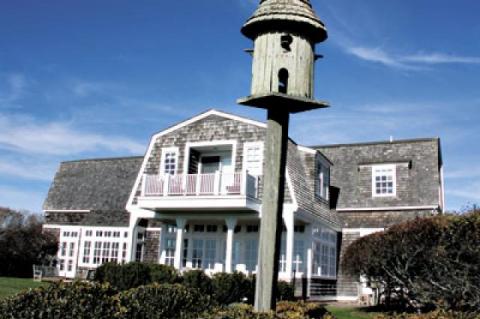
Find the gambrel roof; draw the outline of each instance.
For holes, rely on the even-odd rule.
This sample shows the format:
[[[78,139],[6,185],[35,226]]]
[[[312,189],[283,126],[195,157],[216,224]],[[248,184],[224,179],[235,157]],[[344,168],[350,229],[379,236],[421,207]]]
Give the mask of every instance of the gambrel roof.
[[[105,210],[110,211],[116,210],[121,211],[125,210],[126,204],[142,161],[144,157],[126,157],[122,158],[93,159],[65,162],[61,163],[48,193],[43,209],[47,211],[62,211],[66,210],[77,211]]]

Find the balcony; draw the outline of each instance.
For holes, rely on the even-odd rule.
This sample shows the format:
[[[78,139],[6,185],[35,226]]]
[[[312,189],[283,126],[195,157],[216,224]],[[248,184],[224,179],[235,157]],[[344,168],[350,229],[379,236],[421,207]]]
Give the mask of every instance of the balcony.
[[[154,210],[165,209],[163,210],[196,209],[237,209],[258,210],[260,202],[258,198],[259,181],[260,177],[251,175],[247,172],[239,173],[222,173],[218,171],[214,173],[202,174],[166,175],[155,175],[143,174],[141,194],[138,200],[139,206],[146,209]]]

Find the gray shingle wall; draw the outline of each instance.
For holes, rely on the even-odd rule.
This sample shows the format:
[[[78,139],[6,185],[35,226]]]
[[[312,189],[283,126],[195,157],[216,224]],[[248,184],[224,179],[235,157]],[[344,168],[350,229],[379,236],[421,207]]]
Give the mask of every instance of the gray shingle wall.
[[[299,150],[297,146],[291,141],[289,140],[287,160],[287,165],[295,194],[299,208],[308,213],[320,219],[325,223],[332,226],[338,226],[339,224],[336,213],[330,210],[329,203],[316,198],[314,190],[315,180],[315,170],[314,166],[315,160],[315,155],[305,152]]]
[[[420,206],[439,205],[440,201],[439,194],[440,176],[439,172],[440,152],[438,139],[425,139],[421,140],[401,141],[390,143],[380,143],[316,147],[334,163],[331,173],[331,185],[339,189],[337,208],[369,208],[403,206]],[[368,164],[384,164],[393,162],[407,162],[412,164],[409,168],[404,165],[397,166],[397,197],[372,198],[372,168]]]
[[[432,210],[405,210],[401,211],[389,210],[387,211],[378,211],[344,212],[338,212],[338,216],[342,222],[342,228],[387,228],[393,225],[420,217],[432,216]]]
[[[148,231],[146,232],[145,243],[143,261],[146,262],[154,263],[158,263],[159,259],[160,247],[160,231]]]
[[[146,165],[144,174],[158,174],[159,172],[162,155],[162,148],[177,147],[179,151],[178,160],[177,174],[183,174],[183,166],[185,158],[185,147],[187,143],[201,142],[205,142],[217,140],[236,140],[235,172],[242,172],[244,142],[264,142],[266,132],[265,128],[239,121],[230,119],[216,115],[209,116],[160,137],[156,140],[150,157]],[[140,194],[141,184],[136,191],[136,197],[132,200],[135,205],[136,199]],[[263,192],[263,183],[260,180],[259,190],[260,198]],[[287,189],[285,196],[287,202],[291,202],[291,197]]]

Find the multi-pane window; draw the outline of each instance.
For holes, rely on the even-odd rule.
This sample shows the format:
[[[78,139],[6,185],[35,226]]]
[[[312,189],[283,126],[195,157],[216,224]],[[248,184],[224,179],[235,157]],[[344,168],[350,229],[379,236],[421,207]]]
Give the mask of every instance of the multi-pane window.
[[[200,269],[202,268],[203,250],[203,240],[198,239],[194,239],[196,240],[193,240],[192,254],[192,267],[195,268]]]
[[[315,192],[317,197],[327,200],[329,199],[330,172],[330,168],[326,165],[318,158],[317,157],[316,166],[316,171]]]
[[[303,268],[304,260],[304,241],[302,240],[295,240],[294,242],[293,263],[293,270],[298,273],[300,272],[304,272],[304,266]]]
[[[105,263],[109,261],[110,247],[110,242],[103,242],[102,260],[102,263]]]
[[[65,261],[64,259],[60,259],[59,262],[59,267],[60,271],[64,271],[65,269]]]
[[[125,263],[126,262],[127,250],[127,243],[123,243],[122,252],[122,263]]]
[[[83,261],[83,263],[89,263],[90,259],[90,255],[91,243],[90,241],[85,241],[84,244]]]
[[[97,241],[96,243],[95,241],[94,252],[93,263],[96,264],[100,264],[100,260],[101,252],[102,242]]]
[[[165,243],[165,264],[168,265],[173,266],[174,264],[175,253],[176,245],[176,240],[172,238],[166,238]]]
[[[245,163],[244,161],[245,169],[252,175],[262,175],[263,157],[263,143],[259,143],[246,143],[244,149]]]
[[[258,254],[258,241],[254,239],[249,239],[251,240],[246,240],[245,253],[245,257],[246,269],[249,271],[254,271],[256,270]]]
[[[71,242],[70,241],[69,250],[69,257],[73,257],[74,256],[75,248],[75,243]]]
[[[66,242],[62,242],[61,245],[61,256],[66,256],[67,247],[67,243]]]
[[[137,243],[136,248],[136,252],[135,259],[137,262],[141,262],[143,258],[143,243]]]
[[[177,151],[173,149],[165,149],[163,154],[162,167],[162,173],[165,175],[173,175],[176,173],[177,161]]]
[[[110,261],[113,262],[117,262],[118,258],[119,248],[119,243],[117,242],[113,242],[112,245],[111,256]]]
[[[206,240],[205,243],[205,255],[204,264],[207,269],[214,269],[215,264],[216,252],[216,240]]]
[[[313,274],[319,276],[333,278],[336,276],[336,269],[337,247],[337,235],[334,231],[326,229],[316,228],[318,229],[314,229]]]
[[[285,272],[287,263],[286,260],[286,245],[285,240],[282,240],[281,243],[280,259],[279,264],[279,271],[281,272]]]
[[[372,193],[374,197],[377,196],[379,197],[384,196],[396,196],[396,170],[395,165],[379,165],[372,167]]]

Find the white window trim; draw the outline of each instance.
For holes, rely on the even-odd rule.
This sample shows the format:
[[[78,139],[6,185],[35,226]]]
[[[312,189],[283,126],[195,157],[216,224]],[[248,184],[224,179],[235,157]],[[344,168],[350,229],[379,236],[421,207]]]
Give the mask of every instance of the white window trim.
[[[382,164],[380,165],[372,165],[372,179],[371,177],[372,183],[372,197],[382,198],[389,197],[396,197],[397,191],[397,172],[396,165],[394,164]],[[393,171],[392,180],[393,185],[393,189],[391,194],[377,194],[376,189],[376,176],[379,174],[376,174],[376,170],[380,170],[382,169],[387,170],[391,170]]]
[[[178,171],[179,163],[178,164],[179,152],[179,148],[177,147],[166,147],[161,149],[161,155],[160,170],[159,175],[165,175],[165,158],[167,153],[175,153],[175,168],[174,175],[176,175]]]
[[[188,168],[190,157],[190,152],[191,148],[199,147],[214,146],[218,146],[231,145],[232,151],[232,172],[235,172],[236,166],[237,140],[215,140],[213,141],[190,142],[186,143],[184,151],[185,157],[184,156],[183,168],[184,176],[188,170]],[[200,173],[200,166],[199,171]]]
[[[246,172],[247,161],[246,150],[250,147],[260,147],[261,156],[261,160],[260,171],[258,175],[263,175],[264,152],[264,142],[258,141],[260,142],[248,142],[244,143],[243,148],[243,153],[242,172]]]
[[[315,192],[315,196],[320,199],[328,201],[330,200],[330,194],[329,189],[330,185],[331,173],[330,165],[322,158],[318,155],[315,160],[315,179],[314,183],[319,184],[314,186]],[[325,176],[325,172],[327,172],[328,176],[328,185],[325,191],[325,197],[322,196],[322,193]],[[322,172],[322,179],[320,179],[320,173],[318,169],[320,163],[323,169],[325,169],[326,170]]]

